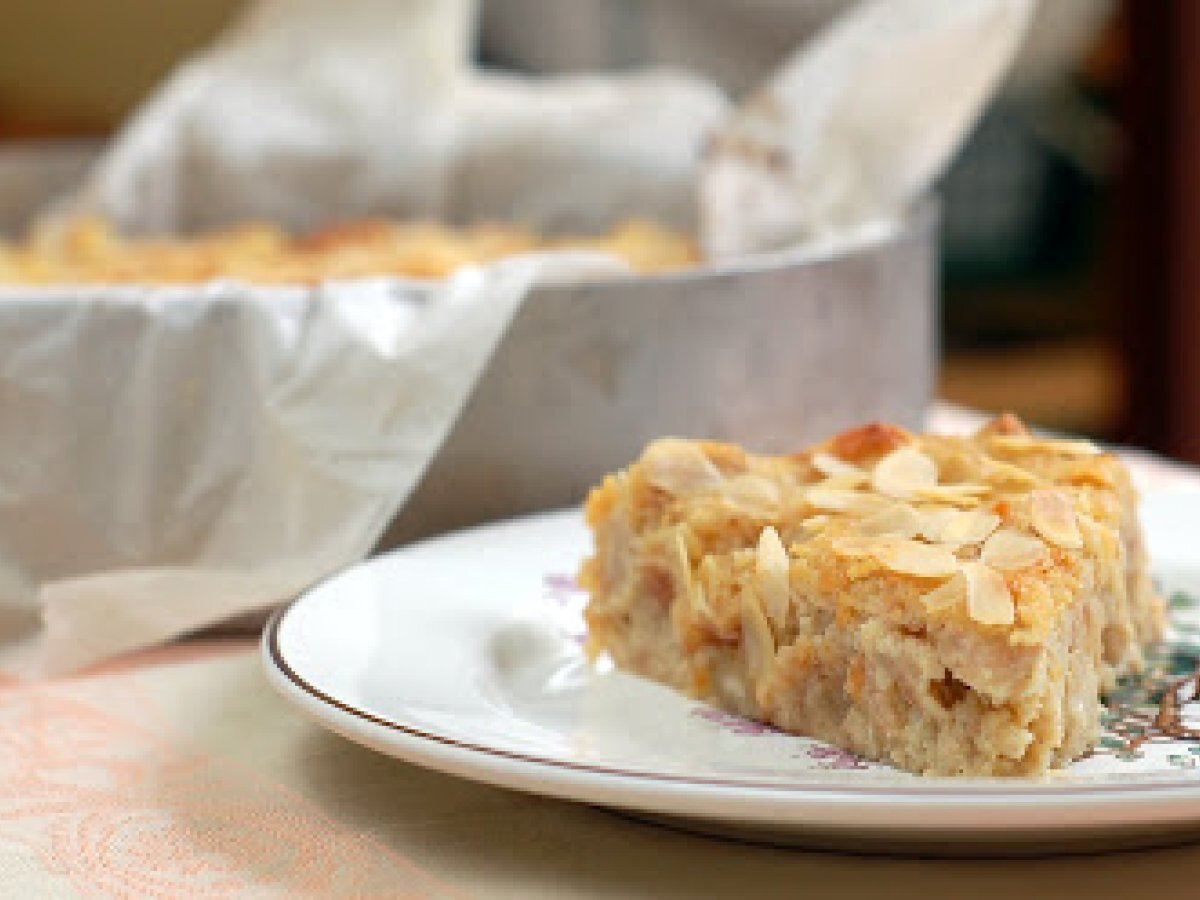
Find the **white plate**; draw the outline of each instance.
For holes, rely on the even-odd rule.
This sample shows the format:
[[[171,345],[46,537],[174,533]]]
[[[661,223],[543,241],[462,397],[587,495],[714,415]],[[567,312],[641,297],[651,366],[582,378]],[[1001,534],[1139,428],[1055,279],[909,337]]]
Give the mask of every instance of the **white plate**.
[[[664,688],[617,671],[589,668],[581,652],[583,598],[570,579],[591,544],[578,512],[572,509],[486,526],[417,544],[361,564],[312,589],[274,619],[263,638],[266,669],[275,688],[320,724],[381,752],[451,774],[516,789],[608,806],[710,832],[817,846],[947,853],[1012,853],[1143,844],[1200,835],[1200,742],[1155,737],[1129,750],[1130,735],[1154,720],[1132,692],[1125,699],[1135,704],[1115,716],[1099,754],[1043,779],[919,778],[859,759],[808,739],[785,735],[712,710]],[[1200,531],[1200,493],[1149,497],[1143,511],[1157,573],[1168,591],[1187,590],[1200,597],[1200,564],[1192,547]],[[1195,656],[1186,641],[1200,630],[1200,611],[1178,608],[1172,645],[1176,663],[1190,667]]]

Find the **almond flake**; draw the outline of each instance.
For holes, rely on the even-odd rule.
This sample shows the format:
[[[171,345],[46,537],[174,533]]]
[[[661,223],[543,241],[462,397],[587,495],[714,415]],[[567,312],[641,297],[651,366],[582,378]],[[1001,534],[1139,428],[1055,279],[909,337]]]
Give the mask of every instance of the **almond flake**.
[[[748,669],[753,678],[760,680],[768,676],[774,663],[776,647],[770,626],[761,608],[750,592],[742,594],[741,608],[742,644]]]
[[[950,520],[959,514],[959,510],[944,506],[930,506],[917,509],[921,522],[918,535],[932,542],[940,542],[944,531]]]
[[[880,539],[872,550],[872,555],[886,568],[895,573],[924,577],[936,577],[950,575],[958,571],[961,564],[951,551],[943,547],[930,545],[911,540],[895,539]]]
[[[945,483],[922,489],[931,493],[940,493],[948,495],[985,496],[992,493],[993,489],[990,485],[979,483]]]
[[[840,489],[852,489],[861,487],[867,484],[869,480],[867,473],[861,471],[856,473],[837,474],[829,476],[816,485],[823,488]]]
[[[693,582],[687,596],[693,615],[702,622],[711,623],[715,621],[715,615],[708,601],[703,585],[698,582]]]
[[[957,574],[930,591],[922,595],[920,599],[925,608],[931,612],[939,612],[951,609],[961,601],[965,592],[964,587],[964,579]]]
[[[1080,440],[1046,439],[1023,435],[993,435],[990,439],[995,445],[1015,450],[1026,450],[1035,452],[1046,451],[1068,456],[1083,457],[1099,455],[1103,451],[1091,441]]]
[[[1117,528],[1101,522],[1089,515],[1080,513],[1078,519],[1084,546],[1092,549],[1098,561],[1096,581],[1101,591],[1114,594],[1123,590],[1122,582],[1125,577],[1127,550]]]
[[[868,479],[867,472],[858,466],[825,452],[817,452],[812,455],[810,462],[815,469],[824,475],[830,477],[842,476],[849,477],[861,477],[863,484]]]
[[[991,535],[983,546],[980,557],[981,561],[997,569],[1008,571],[1024,568],[1037,563],[1046,556],[1047,548],[1038,538],[1012,528],[1002,528]]]
[[[923,520],[912,507],[905,503],[896,503],[885,507],[865,518],[860,524],[859,528],[862,534],[870,536],[887,536],[905,538],[913,538],[919,533]]]
[[[701,558],[695,574],[696,585],[701,588],[706,601],[711,597],[717,597],[721,595],[721,578],[717,571],[718,567],[716,559],[713,555],[706,555]]]
[[[729,503],[739,509],[754,512],[773,512],[778,508],[781,498],[778,486],[773,482],[759,475],[748,473],[731,479],[727,482],[722,497]]]
[[[937,502],[967,508],[978,506],[982,501],[982,496],[991,492],[991,487],[984,485],[964,484],[938,485],[919,489],[914,492],[915,498],[932,502]]]
[[[692,493],[716,486],[723,482],[723,477],[717,468],[698,446],[691,442],[675,439],[660,439],[651,444],[645,452],[642,459],[646,480],[671,494],[680,495]]]
[[[674,546],[675,564],[679,573],[680,591],[687,601],[693,616],[704,622],[712,622],[714,617],[702,585],[693,576],[689,552],[684,532],[684,526],[680,525],[674,531]]]
[[[1102,455],[1102,449],[1091,441],[1083,440],[1057,440],[1050,442],[1053,449],[1063,455],[1083,457]]]
[[[1069,497],[1060,490],[1045,489],[1031,492],[1031,516],[1034,529],[1049,542],[1065,549],[1078,549],[1082,547],[1082,539],[1078,526],[1073,505]]]
[[[985,436],[993,445],[1007,449],[1020,450],[1040,449],[1046,442],[1029,434],[990,434]]]
[[[800,524],[804,529],[811,531],[818,531],[824,528],[833,520],[829,515],[823,514],[819,514],[803,519]]]
[[[939,541],[949,544],[966,545],[982,543],[994,532],[1001,522],[1000,517],[994,513],[980,509],[956,512],[944,526]]]
[[[899,499],[911,499],[917,491],[937,485],[938,477],[937,465],[932,459],[913,446],[907,445],[894,451],[879,461],[872,474],[872,486],[880,493]]]
[[[1024,469],[1012,463],[1001,460],[985,458],[983,476],[989,483],[995,486],[1001,486],[1012,489],[1028,489],[1036,486],[1041,481],[1036,476]]]
[[[692,575],[689,550],[683,532],[684,526],[680,525],[674,529],[673,538],[673,543],[675,558],[675,563],[678,571],[681,585],[685,593],[690,593],[692,584]]]
[[[1125,549],[1117,527],[1103,522],[1090,515],[1081,512],[1077,514],[1077,519],[1085,545],[1094,545],[1104,547],[1114,547],[1123,554]],[[1107,549],[1104,555],[1108,555]]]
[[[1002,575],[988,565],[978,562],[969,562],[962,565],[962,570],[967,586],[967,611],[971,619],[983,625],[1011,625],[1015,620],[1015,602]]]
[[[789,572],[790,566],[788,555],[775,528],[768,526],[761,531],[757,547],[755,570],[756,586],[769,619],[776,629],[782,630],[787,620],[790,596]]]
[[[877,496],[857,491],[838,488],[829,488],[818,485],[808,489],[805,496],[809,505],[819,510],[860,514],[867,514],[879,508],[882,502]]]

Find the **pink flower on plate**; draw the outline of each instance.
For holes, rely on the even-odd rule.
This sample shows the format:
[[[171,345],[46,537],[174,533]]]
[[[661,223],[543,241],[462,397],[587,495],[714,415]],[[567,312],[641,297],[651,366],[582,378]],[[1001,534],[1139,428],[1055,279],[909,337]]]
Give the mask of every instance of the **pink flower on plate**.
[[[587,593],[578,583],[574,576],[560,573],[548,573],[543,576],[545,597],[558,607],[560,617],[564,620],[560,625],[560,629],[565,637],[581,647],[586,641],[586,628],[582,616],[582,611],[587,599]]]
[[[568,606],[578,603],[586,592],[578,583],[574,576],[557,573],[549,573],[544,576],[543,581],[547,598],[561,605]]]
[[[817,762],[819,768],[837,770],[842,769],[847,770],[851,769],[860,770],[867,769],[868,765],[856,755],[845,750],[827,745],[817,744],[808,748],[806,754],[808,758]]]
[[[784,734],[784,732],[768,724],[748,719],[722,710],[707,706],[701,706],[691,710],[693,716],[716,725],[733,734],[754,736],[768,734]]]

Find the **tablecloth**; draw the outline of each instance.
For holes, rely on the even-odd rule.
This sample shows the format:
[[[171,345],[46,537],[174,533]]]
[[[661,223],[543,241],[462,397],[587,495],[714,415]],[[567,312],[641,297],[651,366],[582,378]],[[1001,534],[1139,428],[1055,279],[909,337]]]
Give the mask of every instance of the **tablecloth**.
[[[797,896],[924,898],[933,896],[1010,897],[1191,896],[1200,880],[1200,845],[1089,857],[1063,857],[1028,861],[932,860],[856,856],[767,847],[692,835],[583,805],[526,795],[451,778],[372,753],[315,726],[272,693],[262,674],[254,638],[209,638],[145,652],[78,676],[34,683],[0,675],[0,897],[512,897],[758,897]],[[1143,485],[1200,489],[1200,476],[1192,469],[1137,456],[1132,463]],[[968,427],[974,420],[967,411],[938,407],[932,423],[947,430]]]

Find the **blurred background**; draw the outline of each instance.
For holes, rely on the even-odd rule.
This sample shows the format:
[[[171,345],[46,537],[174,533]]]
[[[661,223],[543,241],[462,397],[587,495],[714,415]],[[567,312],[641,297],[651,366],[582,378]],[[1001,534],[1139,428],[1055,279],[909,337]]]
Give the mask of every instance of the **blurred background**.
[[[1200,366],[1190,348],[1200,333],[1200,256],[1189,247],[1200,213],[1200,5],[1194,0],[1044,0],[1011,79],[943,180],[943,398],[987,410],[1012,409],[1036,424],[1144,446],[1200,462]],[[180,58],[209,41],[241,6],[241,0],[5,0],[0,46],[0,233],[15,231],[54,188],[76,179],[98,145]],[[712,76],[736,94],[754,84],[844,5],[835,0],[486,0],[481,23],[478,55],[490,66],[550,72],[672,63]]]

